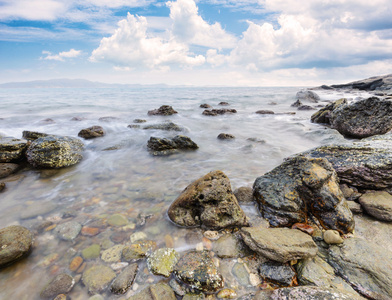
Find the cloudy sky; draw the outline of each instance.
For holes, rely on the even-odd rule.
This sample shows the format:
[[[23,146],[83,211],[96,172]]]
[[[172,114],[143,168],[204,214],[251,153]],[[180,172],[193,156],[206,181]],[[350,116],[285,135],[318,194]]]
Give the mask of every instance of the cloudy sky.
[[[392,0],[203,0],[174,0],[170,1],[136,0],[0,0],[0,82],[61,78],[79,78],[112,83],[172,84],[254,86],[303,86],[346,82],[377,75],[392,73]]]

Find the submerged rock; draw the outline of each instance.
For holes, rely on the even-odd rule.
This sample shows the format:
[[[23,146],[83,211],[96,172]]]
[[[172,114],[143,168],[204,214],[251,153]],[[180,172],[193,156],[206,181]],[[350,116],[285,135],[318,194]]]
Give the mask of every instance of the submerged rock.
[[[130,300],[156,300],[160,299],[171,300],[175,300],[177,299],[174,292],[170,286],[167,284],[162,282],[160,283],[154,284],[149,286],[140,292],[127,299]]]
[[[18,225],[13,225],[0,230],[0,269],[9,265],[21,259],[30,253],[34,242],[33,238],[33,234],[26,228]]]
[[[0,135],[0,163],[8,163],[18,161],[22,159],[25,151],[27,147],[27,141],[10,137],[1,137]]]
[[[65,294],[71,291],[75,283],[75,281],[72,276],[71,276],[67,274],[63,273],[58,275],[52,280],[52,281],[47,284],[40,294],[41,298],[52,298],[60,294]]]
[[[0,179],[3,178],[7,177],[10,175],[14,174],[20,167],[18,164],[10,163],[0,163]]]
[[[142,259],[152,251],[156,250],[157,246],[156,242],[149,240],[142,240],[134,243],[128,246],[125,246],[122,251],[122,259],[128,261],[135,259]]]
[[[330,247],[328,261],[334,268],[336,272],[348,282],[359,292],[365,296],[374,299],[379,299],[386,300],[392,298],[392,269],[392,253],[386,249],[381,245],[376,245],[359,238],[352,238],[345,240],[343,246],[334,246]]]
[[[175,153],[179,150],[193,150],[198,149],[198,145],[189,138],[188,136],[178,135],[172,139],[151,137],[147,144],[148,148],[153,155],[159,155],[157,156],[165,155],[169,155]]]
[[[238,112],[234,109],[217,109],[207,110],[208,109],[204,110],[202,114],[204,115],[211,116],[215,116],[219,115],[230,114],[236,113]]]
[[[158,275],[162,275],[166,277],[169,277],[173,270],[173,269],[179,258],[179,254],[173,249],[169,248],[161,248],[151,253],[147,260],[148,267],[151,273]]]
[[[84,149],[84,145],[78,138],[57,136],[50,135],[45,137],[39,138],[33,141],[28,148],[26,153],[28,161],[31,164],[35,167],[48,168],[58,168],[67,167],[76,164],[83,158],[82,153]]]
[[[3,182],[0,182],[0,192],[3,192],[5,190],[6,186],[7,185]]]
[[[169,218],[175,223],[181,226],[187,226],[189,227],[200,226],[211,229],[219,229],[227,227],[239,227],[247,225],[246,215],[241,208],[232,192],[229,179],[222,171],[214,171],[191,183],[171,205],[168,211]]]
[[[86,139],[90,139],[104,136],[106,133],[102,127],[97,125],[84,129],[82,129],[78,134],[78,136],[83,138]]]
[[[357,300],[364,299],[359,296],[348,292],[347,293],[328,288],[321,287],[305,286],[298,286],[300,287],[285,288],[281,288],[276,290],[271,294],[269,299],[274,300],[322,300]]]
[[[155,110],[148,111],[148,115],[161,115],[166,116],[171,115],[179,113],[173,109],[172,106],[166,105],[162,105],[159,109],[155,109]]]
[[[348,103],[346,98],[342,98],[334,102],[329,104],[323,108],[322,108],[311,116],[311,122],[316,123],[331,124],[330,121],[332,111],[336,109],[340,106]]]
[[[83,283],[88,289],[89,293],[93,294],[98,293],[105,290],[116,276],[115,272],[110,268],[106,266],[102,265],[94,265],[86,270],[83,274],[82,279]]]
[[[245,227],[241,229],[241,234],[245,243],[254,251],[262,255],[263,256],[275,261],[284,263],[293,260],[313,257],[317,254],[318,250],[317,246],[309,235],[298,230],[285,228],[264,228],[262,225],[257,227]]]
[[[316,103],[320,100],[320,98],[318,94],[310,90],[303,90],[298,92],[297,91],[296,98],[297,99],[302,101],[306,101]]]
[[[78,236],[80,232],[82,227],[80,223],[74,221],[70,221],[58,225],[55,230],[59,237],[64,240],[73,240]]]
[[[259,204],[260,210],[264,218],[268,220],[271,226],[290,226],[296,223],[306,223],[309,214],[316,217],[325,229],[334,229],[346,233],[351,232],[354,228],[354,223],[353,216],[339,187],[336,174],[330,163],[325,159],[311,159],[304,157],[298,156],[288,159],[276,168],[262,176],[257,178],[253,186],[254,196]]]
[[[182,131],[185,129],[172,122],[166,122],[161,124],[157,124],[145,126],[142,128],[146,130],[153,129],[157,130],[174,131]]]
[[[122,270],[122,271],[113,282],[111,285],[111,292],[115,294],[123,294],[127,292],[128,290],[132,285],[138,270],[138,264],[135,263],[128,266]]]
[[[375,135],[384,134],[392,129],[392,101],[387,99],[381,99],[376,97],[372,97],[367,99],[339,106],[330,113],[330,120],[332,127],[340,132],[344,136],[356,138],[363,138]]]
[[[183,256],[178,262],[174,270],[174,275],[181,281],[195,288],[204,292],[214,292],[223,287],[224,282],[223,278],[218,269],[215,265],[212,259],[209,255],[207,251],[190,251]]]
[[[361,205],[368,214],[379,220],[384,221],[392,222],[392,195],[385,191],[374,191],[372,192],[368,192],[362,195],[359,199]]]

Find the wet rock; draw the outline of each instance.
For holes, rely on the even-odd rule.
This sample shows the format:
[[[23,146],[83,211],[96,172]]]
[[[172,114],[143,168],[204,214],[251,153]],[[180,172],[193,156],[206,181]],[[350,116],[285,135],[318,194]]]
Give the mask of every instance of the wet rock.
[[[142,128],[146,130],[153,129],[157,130],[174,131],[182,131],[185,129],[172,122],[166,122],[162,124],[158,124],[145,126]]]
[[[264,218],[268,220],[271,226],[290,226],[296,223],[306,223],[309,214],[316,217],[324,228],[338,230],[344,233],[351,232],[354,228],[354,222],[352,214],[347,205],[342,193],[339,188],[337,176],[331,164],[325,159],[311,159],[300,156],[290,158],[276,168],[262,176],[257,178],[253,186],[254,196],[259,204],[260,210]]]
[[[342,98],[334,102],[327,105],[323,108],[322,108],[311,116],[311,122],[315,123],[330,124],[331,124],[330,120],[332,111],[336,109],[340,106],[348,103],[346,98]]]
[[[338,144],[323,146],[304,152],[303,155],[310,157],[321,157],[325,158],[331,163],[341,182],[358,188],[374,190],[392,188],[392,154],[390,150],[390,146],[391,140],[387,138],[382,137],[378,138],[372,138],[353,143]]]
[[[211,108],[211,105],[207,104],[202,104],[198,107],[202,108],[206,108],[204,109]]]
[[[340,184],[340,188],[345,198],[350,201],[354,201],[358,199],[362,194],[360,193],[358,193],[357,189],[350,187],[346,184]]]
[[[344,242],[338,231],[334,230],[327,230],[323,233],[323,237],[324,241],[328,244],[341,244]]]
[[[49,134],[39,132],[29,131],[23,131],[22,135],[24,139],[28,140],[29,141],[33,141],[39,138],[48,136]]]
[[[174,292],[168,284],[164,283],[158,283],[149,286],[137,294],[136,294],[127,299],[130,300],[156,300],[160,299],[171,300],[176,300],[176,296],[175,296]]]
[[[202,300],[206,299],[205,295],[202,293],[188,293],[181,299],[184,300]]]
[[[136,275],[137,273],[138,267],[139,266],[135,263],[126,267],[117,277],[113,282],[111,285],[111,292],[115,294],[123,294],[127,292],[128,290],[132,285]]]
[[[8,177],[8,176],[13,174],[18,171],[19,168],[20,170],[20,166],[18,164],[10,163],[0,163],[0,179],[3,178]]]
[[[99,257],[100,255],[101,248],[100,245],[96,244],[94,244],[82,250],[82,255],[84,259],[94,259]]]
[[[226,106],[231,105],[227,102],[223,101],[221,102],[217,105]]]
[[[222,299],[236,299],[237,297],[237,292],[235,290],[227,288],[220,290],[217,295],[217,298]]]
[[[264,114],[262,115],[267,114],[275,114],[274,111],[268,110],[258,110],[257,112],[256,110],[256,114]]]
[[[148,115],[161,115],[166,116],[171,115],[179,113],[173,109],[172,106],[166,105],[164,105],[157,109],[149,111],[148,110]]]
[[[251,187],[240,187],[233,192],[236,198],[239,203],[246,203],[253,202],[253,191]]]
[[[182,135],[178,135],[172,139],[151,137],[147,144],[148,148],[152,154],[158,156],[165,155],[169,155],[178,152],[178,150],[193,150],[198,149],[198,145],[194,142],[188,137]]]
[[[149,267],[150,272],[156,275],[162,275],[168,278],[173,271],[173,269],[179,258],[179,254],[173,249],[169,248],[160,248],[152,253],[147,259],[148,269]]]
[[[314,232],[314,228],[311,226],[304,223],[296,223],[291,226],[292,229],[297,229],[310,235],[311,236],[312,236]]]
[[[71,166],[79,162],[83,157],[82,153],[84,149],[84,144],[79,139],[71,137],[54,136],[49,136],[43,137],[35,140],[31,143],[26,152],[28,162],[35,167],[48,168],[59,168]]]
[[[358,203],[353,201],[349,201],[347,202],[349,207],[353,214],[359,214],[363,213],[363,211],[362,206]]]
[[[347,89],[355,89],[368,91],[381,90],[387,90],[391,89],[391,75],[387,75],[383,76],[379,76],[371,77],[366,79],[353,82],[345,84],[333,85],[331,85],[332,88]]]
[[[291,107],[299,107],[303,105],[301,101],[300,100],[296,100],[295,102],[291,104]]]
[[[343,135],[347,137],[358,138],[363,138],[375,135],[384,134],[392,129],[392,101],[375,97],[373,97],[355,102],[349,104],[344,104],[333,110],[330,116],[330,119],[332,127],[337,130]]]
[[[5,190],[6,186],[7,185],[3,182],[0,182],[0,192],[3,192]]]
[[[0,269],[9,265],[21,259],[29,254],[32,248],[34,240],[33,239],[33,235],[27,228],[17,225],[13,225],[0,230]]]
[[[75,272],[76,272],[83,263],[84,261],[82,257],[78,256],[77,256],[73,258],[69,266],[70,271]]]
[[[41,298],[52,298],[60,294],[65,294],[71,291],[75,283],[75,281],[72,276],[71,276],[67,274],[63,273],[58,275],[50,282],[47,285],[42,291],[40,294]]]
[[[93,294],[98,293],[105,290],[116,276],[115,272],[110,268],[106,266],[102,265],[94,265],[86,270],[83,274],[82,279],[83,283],[88,289],[89,293]]]
[[[204,292],[214,292],[223,287],[223,283],[224,283],[222,275],[219,272],[212,259],[209,255],[207,251],[190,251],[185,254],[178,262],[174,270],[174,275],[181,281],[195,288]]]
[[[300,287],[285,288],[281,288],[274,291],[271,295],[269,299],[274,300],[295,300],[299,299],[304,300],[338,300],[336,299],[343,300],[358,300],[362,298],[354,294],[341,292],[333,289],[320,287],[304,286],[298,286]]]
[[[219,229],[227,227],[239,227],[247,225],[246,215],[241,208],[231,190],[230,182],[227,176],[221,171],[213,171],[187,186],[178,198],[170,205],[168,212],[169,218],[175,223],[181,226],[200,226],[211,229]]]
[[[109,216],[107,220],[107,221],[109,225],[119,227],[127,225],[129,222],[126,216],[125,216],[121,214],[114,214],[110,216]]]
[[[60,224],[56,227],[55,231],[61,239],[71,241],[69,240],[74,240],[78,235],[80,232],[82,227],[80,223],[73,221],[72,221]]]
[[[102,252],[101,259],[106,262],[110,263],[111,262],[117,262],[121,260],[122,252],[124,245],[116,245]]]
[[[313,257],[317,254],[318,250],[317,246],[309,235],[298,230],[283,228],[265,228],[261,226],[256,227],[245,227],[241,229],[241,234],[245,243],[254,251],[272,260],[284,263],[293,260]]]
[[[27,147],[27,141],[10,137],[0,137],[0,163],[8,163],[22,160],[24,155],[24,153]]]
[[[278,262],[268,261],[270,262],[263,263],[260,267],[260,274],[263,278],[278,284],[282,286],[290,286],[295,278],[296,274],[293,270],[288,264],[283,264]]]
[[[134,119],[133,122],[136,123],[140,123],[138,124],[143,123],[147,122],[147,120],[143,119]]]
[[[368,192],[362,195],[359,199],[359,201],[364,210],[370,215],[379,220],[391,222],[392,220],[392,195],[385,191],[371,191],[373,192]]]
[[[231,134],[224,133],[220,133],[217,137],[217,138],[222,140],[235,139],[235,136]]]
[[[297,107],[298,110],[303,111],[315,110],[315,108],[311,106],[307,105],[301,105]]]
[[[149,240],[142,240],[128,246],[125,246],[122,251],[122,259],[128,261],[135,259],[141,259],[145,257],[146,255],[155,250],[156,250],[157,246],[156,242]]]
[[[204,110],[202,114],[208,116],[215,116],[219,115],[230,114],[236,113],[238,112],[234,109],[217,109],[207,110],[208,109]]]
[[[232,273],[240,284],[242,286],[247,287],[251,287],[252,285],[250,278],[249,268],[243,263],[237,263],[239,262],[235,263],[231,271]]]
[[[328,261],[339,275],[353,286],[361,294],[372,299],[392,299],[392,281],[389,279],[392,278],[392,252],[388,251],[383,245],[377,245],[359,238],[351,238],[345,240],[343,246],[330,246]]]
[[[216,241],[214,242],[213,246],[213,250],[219,258],[234,258],[246,256],[247,252],[247,248],[243,243],[240,237],[234,234],[226,234],[221,237]]]
[[[78,136],[83,138],[86,139],[90,139],[104,136],[106,133],[102,127],[98,125],[83,129],[78,133]]]
[[[114,121],[119,120],[119,118],[111,116],[107,116],[105,117],[101,117],[97,120],[105,122],[110,122]]]
[[[298,100],[310,102],[317,103],[320,99],[319,95],[318,94],[310,90],[301,90],[303,91],[298,91],[296,95],[296,99]]]

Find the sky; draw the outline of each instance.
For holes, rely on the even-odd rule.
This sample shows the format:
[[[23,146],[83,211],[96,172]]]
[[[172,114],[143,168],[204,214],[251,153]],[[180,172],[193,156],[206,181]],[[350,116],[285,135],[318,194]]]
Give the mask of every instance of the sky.
[[[80,79],[110,83],[187,85],[206,86],[314,86],[324,84],[344,83],[369,77],[392,73],[392,0],[212,0],[174,0],[170,1],[136,0],[0,0],[0,83],[63,78]]]

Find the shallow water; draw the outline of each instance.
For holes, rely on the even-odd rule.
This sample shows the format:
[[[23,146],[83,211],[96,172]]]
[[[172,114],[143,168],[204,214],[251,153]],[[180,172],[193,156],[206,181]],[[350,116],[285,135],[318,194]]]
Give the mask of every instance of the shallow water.
[[[310,123],[310,115],[315,111],[299,111],[289,105],[294,102],[298,88],[140,88],[132,89],[0,89],[0,135],[21,138],[23,130],[35,131],[77,137],[79,130],[95,125],[101,125],[107,132],[105,137],[84,141],[86,148],[83,161],[77,165],[51,173],[26,167],[15,175],[6,179],[7,188],[0,196],[0,228],[15,224],[19,224],[36,230],[37,225],[49,221],[55,224],[70,220],[74,220],[84,225],[100,227],[101,233],[93,237],[79,235],[73,242],[60,240],[49,225],[37,234],[35,248],[29,257],[13,266],[0,271],[0,299],[39,299],[39,293],[48,281],[60,272],[70,272],[68,268],[71,258],[93,243],[103,244],[115,233],[124,231],[128,237],[133,233],[141,231],[161,246],[171,237],[177,250],[195,248],[194,244],[187,244],[184,237],[189,230],[179,228],[170,223],[166,215],[167,208],[189,183],[213,170],[222,170],[230,178],[233,190],[242,186],[251,186],[256,178],[280,164],[288,156],[323,144],[341,140],[341,136],[334,131],[323,126]],[[186,129],[179,134],[187,135],[200,146],[197,151],[184,152],[166,157],[154,157],[148,153],[146,145],[150,136],[171,137],[180,133],[127,127],[135,118],[148,120],[140,126],[162,123],[169,120]],[[118,213],[126,215],[130,222],[137,224],[141,215],[152,215],[143,226],[132,229],[107,226],[105,222],[108,216]],[[217,109],[221,101],[230,102],[229,108],[235,108],[239,113],[214,117],[202,115],[200,104],[207,103]],[[148,116],[146,111],[158,108],[163,104],[171,105],[179,113],[170,117]],[[321,94],[321,104],[346,96],[354,98],[360,95],[356,93],[345,95],[325,91]],[[139,274],[136,281],[139,290],[149,283],[159,281],[163,277]],[[69,295],[74,299],[88,299],[89,295],[82,284],[78,282]],[[276,113],[297,112],[294,114],[257,115],[256,110],[272,110]],[[219,133],[229,133],[235,136],[234,140],[223,141],[216,139]],[[100,117],[115,117],[108,121],[99,121]],[[118,150],[102,151],[111,146],[117,146]],[[116,299],[122,297],[108,294],[107,299]],[[247,213],[256,214],[252,208],[247,207]],[[72,121],[72,117],[80,117],[82,121]],[[53,119],[53,123],[42,121],[48,118]],[[129,238],[121,243],[129,243]]]

